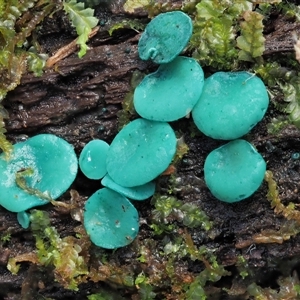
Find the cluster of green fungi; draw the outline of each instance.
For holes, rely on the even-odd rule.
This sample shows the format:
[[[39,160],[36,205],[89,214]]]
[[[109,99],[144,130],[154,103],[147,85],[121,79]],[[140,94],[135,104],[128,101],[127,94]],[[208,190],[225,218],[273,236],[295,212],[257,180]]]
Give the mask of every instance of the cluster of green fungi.
[[[176,152],[176,134],[168,123],[191,114],[196,125],[204,134],[213,138],[233,141],[211,152],[206,159],[204,166],[205,181],[212,194],[221,201],[234,202],[247,198],[257,190],[263,179],[266,168],[264,160],[249,143],[239,138],[249,132],[263,117],[268,106],[268,97],[264,83],[254,75],[243,72],[230,73],[220,72],[214,74],[205,80],[202,68],[193,58],[178,56],[186,46],[192,34],[192,21],[186,14],[176,11],[158,15],[147,26],[138,44],[139,55],[143,59],[151,59],[160,65],[157,71],[146,76],[134,91],[134,107],[141,117],[127,124],[116,136],[110,146],[104,141],[94,140],[87,144],[80,155],[79,164],[82,171],[88,178],[96,180],[103,178],[101,182],[104,187],[93,194],[86,202],[84,212],[84,226],[93,243],[104,248],[113,249],[125,246],[132,242],[138,234],[139,226],[138,212],[129,200],[146,200],[155,193],[154,180],[168,168]],[[29,225],[29,217],[25,211],[35,206],[45,204],[59,197],[72,183],[77,173],[77,161],[74,151],[70,145],[61,139],[52,135],[39,135],[14,146],[12,157],[8,162],[3,159],[1,163],[3,178],[0,186],[4,199],[0,204],[10,211],[18,212],[18,220],[26,229]],[[56,169],[56,177],[47,178],[58,165],[62,170]]]
[[[133,100],[135,110],[142,117],[127,124],[117,135],[110,146],[106,145],[105,151],[101,157],[103,168],[108,173],[101,182],[106,188],[98,191],[88,200],[85,209],[85,226],[93,242],[102,247],[113,248],[113,240],[110,236],[117,236],[121,227],[125,228],[124,217],[129,227],[122,245],[129,244],[137,233],[137,215],[127,212],[111,213],[112,208],[111,201],[120,197],[115,194],[105,195],[109,188],[125,196],[113,204],[126,206],[128,210],[133,210],[126,197],[135,200],[144,200],[154,193],[153,180],[169,166],[176,151],[176,138],[174,132],[168,123],[179,119],[191,113],[198,128],[207,135],[216,139],[235,140],[209,153],[204,166],[205,180],[213,195],[221,201],[234,202],[247,198],[255,192],[262,182],[266,168],[265,161],[247,141],[237,139],[249,132],[263,117],[267,109],[269,101],[266,89],[261,80],[252,74],[244,72],[232,73],[217,72],[204,81],[204,75],[201,67],[194,59],[177,55],[185,48],[192,32],[192,22],[186,14],[177,11],[158,15],[147,25],[138,45],[139,54],[142,59],[151,59],[160,65],[157,71],[146,76],[135,89]],[[92,179],[89,168],[95,168],[101,164],[94,162],[99,159],[100,148],[92,148],[89,143],[83,151],[85,159],[79,161],[86,166],[85,174]],[[133,188],[137,197],[137,189],[145,191],[147,187],[147,193],[134,199],[132,191]],[[92,141],[96,144],[104,141]],[[95,220],[100,222],[95,226]],[[111,241],[109,246],[107,240]]]
[[[17,170],[18,176],[16,176],[16,182],[18,182],[18,186],[25,190],[28,194],[33,193],[31,194],[36,194],[40,191],[39,190],[38,188],[32,190],[32,189],[28,188],[31,187],[29,183],[26,183],[27,179],[28,181],[33,174],[31,166],[22,166],[24,167],[19,167],[15,170]],[[199,277],[190,285],[190,289],[188,290],[187,297],[189,297],[189,299],[193,299],[193,295],[197,293],[197,297],[202,294],[198,290],[206,283],[203,283],[203,279]],[[144,292],[149,286],[146,284],[147,280],[143,274],[140,274],[136,280],[136,285],[140,285],[142,291]],[[249,287],[249,293],[254,296],[254,295],[260,297],[264,292],[261,290],[262,289],[254,284]],[[178,247],[178,243],[171,245],[173,244],[169,243],[166,248],[165,251],[169,256],[170,252],[172,254],[176,253]],[[297,284],[296,279],[294,280],[291,276],[291,278],[290,282],[280,284],[281,287],[283,284],[287,286],[290,284],[291,286],[291,291],[293,288],[293,283]],[[102,180],[102,184],[107,187],[109,183],[103,183],[107,180],[109,180],[109,176],[104,176],[107,178]],[[155,294],[150,290],[148,293],[149,300],[150,299],[156,297],[152,295]],[[46,194],[43,199],[48,202],[48,201],[52,199]],[[219,275],[222,276],[226,276],[226,273],[223,269],[223,274],[218,268]],[[250,78],[253,79],[253,78],[252,74],[243,81],[245,84]],[[202,261],[206,261],[204,260],[206,259],[199,254],[200,256],[196,258]],[[148,259],[143,256],[143,255],[147,256],[145,255],[147,254],[142,254],[140,258],[141,263],[144,259]],[[191,245],[189,245],[190,248],[188,252],[190,251],[192,255],[196,255],[195,254],[192,249]],[[242,271],[240,276],[247,276],[246,272]],[[278,203],[279,200],[275,199],[275,195],[272,200],[277,201],[277,205],[278,207],[280,203]],[[248,148],[249,152],[253,152],[253,148]],[[114,185],[116,184],[114,181],[110,181],[110,184]],[[188,239],[186,236],[185,241],[188,246]],[[133,199],[134,199],[134,197],[127,195],[128,198]],[[211,266],[213,266],[217,265],[215,261]],[[19,217],[24,217],[21,213]],[[200,254],[201,250],[201,249],[197,250]],[[208,269],[208,271],[212,271],[212,269]],[[170,263],[170,270],[171,268],[171,261]],[[93,179],[97,179],[98,178],[94,178],[90,177]],[[207,1],[202,1],[203,3]],[[152,180],[151,182],[153,184],[154,184]],[[119,184],[119,188],[121,187]],[[142,199],[138,199],[136,200],[140,200]],[[125,285],[125,281],[124,279],[124,283]],[[249,75],[248,73],[247,76]]]

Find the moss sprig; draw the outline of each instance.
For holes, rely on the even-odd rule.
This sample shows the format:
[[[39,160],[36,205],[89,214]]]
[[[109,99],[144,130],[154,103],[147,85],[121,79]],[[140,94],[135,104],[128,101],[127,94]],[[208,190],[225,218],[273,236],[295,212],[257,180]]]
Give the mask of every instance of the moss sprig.
[[[156,207],[152,212],[153,223],[159,227],[165,225],[171,224],[175,220],[181,223],[185,226],[191,228],[195,228],[200,227],[207,231],[212,228],[212,223],[206,214],[194,204],[185,203],[173,196],[168,196],[157,194],[155,194],[150,202]]]
[[[273,173],[271,171],[267,171],[265,175],[265,179],[268,185],[268,191],[267,198],[270,202],[271,203],[271,207],[274,208],[274,213],[283,215],[286,219],[291,220],[295,220],[299,225],[300,223],[300,211],[297,210],[295,204],[291,202],[286,206],[282,203],[280,198],[279,195],[279,190],[276,182],[273,177]]]

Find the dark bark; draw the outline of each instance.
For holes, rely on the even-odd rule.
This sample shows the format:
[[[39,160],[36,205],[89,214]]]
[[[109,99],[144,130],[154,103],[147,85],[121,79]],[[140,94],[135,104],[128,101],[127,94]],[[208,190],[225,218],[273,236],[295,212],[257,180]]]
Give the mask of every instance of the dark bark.
[[[125,96],[130,90],[130,81],[133,71],[138,70],[146,73],[154,68],[151,64],[140,60],[137,53],[137,45],[139,34],[132,30],[121,30],[110,37],[107,32],[107,26],[100,29],[90,42],[91,50],[80,60],[75,53],[58,63],[55,68],[50,68],[40,77],[35,77],[31,74],[24,75],[20,86],[8,94],[5,104],[10,117],[7,123],[8,136],[13,142],[41,133],[53,133],[73,144],[77,154],[90,139],[98,138],[111,142],[117,131],[117,113]],[[197,204],[209,217],[213,222],[213,239],[196,230],[191,230],[193,240],[196,246],[205,245],[210,248],[217,249],[216,254],[219,262],[234,273],[238,254],[242,254],[248,261],[250,267],[256,269],[257,281],[267,285],[267,281],[275,279],[281,274],[277,267],[276,274],[273,274],[269,264],[276,265],[278,261],[283,261],[300,256],[300,236],[295,236],[281,244],[272,243],[258,244],[251,250],[253,235],[267,229],[279,229],[286,220],[275,215],[266,199],[267,187],[265,183],[250,199],[231,205],[215,200],[203,184],[203,163],[207,154],[222,143],[203,136],[189,137],[191,120],[185,119],[173,124],[174,129],[185,132],[185,138],[190,150],[178,167],[177,176],[182,180],[175,195],[185,202]],[[16,215],[0,208],[1,233],[10,232],[13,238],[0,248],[0,296],[6,299],[20,299],[21,291],[23,299],[33,299],[37,297],[33,290],[46,297],[57,299],[83,299],[98,288],[108,288],[107,283],[98,282],[82,284],[78,292],[69,291],[54,282],[52,273],[31,263],[23,263],[18,275],[12,275],[6,268],[8,258],[35,250],[35,243],[30,230],[23,230],[16,221]],[[268,169],[272,170],[276,179],[280,184],[280,197],[285,204],[291,201],[299,204],[298,192],[300,183],[299,164],[291,159],[292,153],[299,151],[300,141],[300,131],[290,126],[282,135],[275,137],[269,136],[266,130],[266,125],[277,112],[272,104],[266,118],[254,129],[249,138],[268,162]],[[292,31],[300,31],[299,26],[278,16],[277,20],[270,25],[266,37],[266,48],[265,55],[293,51],[293,42],[286,33]],[[79,224],[68,215],[60,212],[49,205],[41,208],[50,212],[51,222],[62,236],[74,235],[74,227]],[[49,20],[45,23],[43,36],[40,37],[41,45],[51,53],[72,40],[69,27],[56,28],[64,32],[63,38],[59,38],[58,32],[47,33],[46,25],[54,20]],[[80,173],[72,187],[77,190],[82,202],[100,186],[98,182],[90,182]],[[144,269],[125,248],[119,252],[120,264],[133,264],[138,271]],[[150,203],[138,205],[140,216],[149,223]],[[112,12],[99,10],[100,16],[105,16],[108,20],[120,18],[118,5]],[[142,226],[139,240],[151,236],[149,226]],[[196,274],[203,266],[190,262],[189,270]],[[230,288],[226,282],[221,280],[220,286]],[[63,199],[70,199],[67,192]],[[166,188],[162,181],[161,189]]]

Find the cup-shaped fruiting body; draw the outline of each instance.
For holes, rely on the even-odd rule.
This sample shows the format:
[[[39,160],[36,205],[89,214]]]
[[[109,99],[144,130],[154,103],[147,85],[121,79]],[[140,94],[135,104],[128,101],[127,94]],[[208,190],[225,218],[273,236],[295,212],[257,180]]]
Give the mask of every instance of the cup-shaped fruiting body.
[[[64,140],[52,134],[41,134],[28,139],[27,141],[15,144],[9,161],[5,160],[3,154],[0,155],[0,205],[12,212],[21,212],[33,207],[49,203],[49,199],[56,199],[68,189],[76,177],[78,166],[77,158],[72,145],[71,145]]]
[[[206,184],[213,195],[218,199],[222,201],[231,203],[240,201],[249,197],[259,188],[263,180],[266,169],[266,164],[262,156],[255,150],[251,144],[244,140],[239,139],[230,142],[212,151],[206,158],[204,166],[204,176]]]
[[[160,14],[151,21],[146,27],[138,43],[138,50],[140,58],[144,60],[148,60],[150,59],[159,64],[171,62],[177,55],[179,55],[186,46],[192,34],[193,28],[191,18],[183,12],[178,11],[169,12]]]
[[[80,155],[79,160],[79,166],[81,170],[86,177],[90,179],[100,179],[104,177],[107,172],[106,167],[106,162],[107,154],[109,146],[105,141],[99,140],[93,140],[88,143],[83,149]]]
[[[113,181],[109,175],[107,175],[102,179],[101,184],[104,186],[113,190],[130,199],[135,200],[145,200],[152,196],[154,194],[155,190],[155,182],[153,181],[147,183],[143,185],[132,187],[125,187],[121,186]]]
[[[199,100],[202,92],[204,81],[204,74],[202,68],[193,58],[183,57],[176,57],[171,63],[161,65],[155,73],[147,75],[137,87],[134,92],[134,105],[137,112],[141,117],[151,120],[158,121],[169,122],[177,120],[189,114]]]
[[[215,139],[229,140],[239,138],[248,133],[264,116],[268,108],[269,100],[267,90],[262,80],[253,74],[246,72],[217,72],[205,80],[202,94],[198,102],[193,109],[192,114],[194,122],[201,132]]]
[[[132,187],[139,186],[151,181],[167,169],[176,151],[176,145],[177,141],[174,131],[168,123],[151,121],[139,118],[126,125],[116,136],[109,147],[107,158],[107,170],[110,177],[118,184],[124,187]]]
[[[21,228],[27,229],[29,227],[30,223],[30,214],[26,213],[28,212],[22,211],[17,213],[17,217],[18,223],[23,227]]]
[[[84,226],[92,242],[96,245],[103,248],[113,249],[125,246],[131,243],[135,238],[138,233],[139,227],[139,221],[138,212],[128,199],[120,194],[107,188],[103,188],[94,193],[87,201],[85,204],[84,215]]]

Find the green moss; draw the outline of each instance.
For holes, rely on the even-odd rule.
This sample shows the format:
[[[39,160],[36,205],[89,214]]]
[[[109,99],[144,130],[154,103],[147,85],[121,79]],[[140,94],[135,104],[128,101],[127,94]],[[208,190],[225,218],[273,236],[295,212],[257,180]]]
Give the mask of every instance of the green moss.
[[[87,296],[87,299],[90,300],[123,300],[127,299],[123,297],[114,292],[110,291],[103,290],[99,292],[98,293]]]
[[[268,62],[264,65],[254,66],[254,70],[257,74],[261,76],[265,83],[268,85],[271,98],[275,107],[280,111],[286,114],[286,118],[283,117],[275,118],[269,126],[270,133],[275,134],[279,132],[281,128],[282,128],[289,124],[293,124],[299,128],[300,128],[300,101],[299,103],[300,95],[300,74],[289,66],[296,60],[291,61],[287,62],[287,67],[283,67],[277,62]]]
[[[247,261],[244,256],[240,255],[237,257],[237,261],[236,265],[238,269],[240,277],[241,275],[242,279],[245,279],[248,275],[249,277],[249,266]]]
[[[249,61],[251,62],[255,60],[262,59],[262,55],[265,49],[264,44],[265,39],[263,36],[263,29],[264,27],[262,21],[263,17],[260,13],[251,11],[246,11],[243,15],[244,21],[240,23],[241,29],[241,35],[237,39],[237,46],[241,49],[239,52],[239,59],[245,61]]]
[[[88,48],[86,44],[88,37],[92,30],[97,24],[99,20],[94,16],[94,10],[90,8],[85,8],[85,3],[79,3],[75,0],[70,0],[66,1],[63,1],[63,10],[67,13],[70,20],[78,35],[77,41],[77,45],[81,46],[78,54],[79,58],[83,57],[85,55]]]
[[[208,299],[206,295],[205,288],[207,282],[216,282],[220,280],[224,276],[228,276],[232,274],[226,270],[223,266],[218,263],[215,255],[209,250],[203,246],[197,249],[195,246],[191,237],[189,234],[185,234],[184,236],[187,247],[187,250],[192,260],[199,260],[203,262],[205,266],[205,268],[194,280],[189,286],[186,295],[186,299],[192,300],[201,299]]]
[[[283,1],[280,3],[282,1],[277,1],[279,2],[278,8],[281,8],[282,13],[287,17],[292,19],[295,18],[299,23],[300,19],[300,9],[299,5],[294,4],[287,1]]]
[[[150,284],[142,283],[139,286],[139,295],[141,300],[147,300],[156,299],[156,293],[153,292],[153,288]]]
[[[286,206],[282,203],[280,198],[279,195],[279,189],[276,182],[273,177],[273,173],[270,171],[266,171],[265,178],[265,180],[268,184],[268,191],[267,198],[270,202],[271,203],[271,207],[274,208],[274,212],[277,214],[281,214],[282,215],[289,220],[295,220],[299,225],[300,223],[300,211],[297,210],[295,205],[292,201]]]
[[[11,234],[10,232],[6,232],[2,234],[1,233],[0,242],[0,243],[2,246],[8,243],[11,239]]]
[[[112,25],[108,31],[109,35],[112,35],[115,30],[122,29],[130,29],[134,30],[138,32],[142,31],[145,27],[145,25],[138,20],[127,19],[123,19],[122,22],[116,23]]]
[[[36,0],[28,0],[24,1],[12,0],[0,0],[0,149],[6,154],[7,160],[12,150],[12,145],[7,140],[5,136],[4,120],[8,115],[1,103],[8,92],[14,90],[20,83],[23,74],[27,71],[33,72],[35,76],[41,76],[46,63],[47,55],[37,52],[37,44],[33,41],[30,45],[28,37],[32,36],[37,27],[45,18],[53,13],[63,9],[69,14],[69,18],[76,29],[79,36],[77,42],[81,48],[79,56],[83,56],[86,52],[87,47],[86,42],[92,27],[96,26],[98,19],[93,16],[93,9],[84,9],[84,4],[75,2],[77,0],[61,1],[62,2],[46,0],[41,2]]]
[[[88,256],[83,256],[86,252],[90,245],[89,239],[85,236],[80,239],[71,236],[67,236],[62,239],[55,228],[50,225],[50,220],[48,214],[45,212],[37,210],[33,210],[31,213],[31,229],[36,240],[37,256],[39,264],[52,268],[57,281],[67,289],[78,290],[78,284],[85,282],[88,273],[88,269],[87,265],[88,261]]]
[[[276,135],[280,133],[286,126],[290,124],[290,123],[286,116],[279,116],[275,118],[272,118],[271,121],[272,122],[267,125],[267,129],[269,134]]]
[[[16,185],[21,189],[28,193],[28,194],[36,196],[43,200],[47,200],[47,201],[51,202],[55,201],[47,194],[42,192],[37,189],[29,187],[26,181],[27,176],[28,177],[32,177],[34,174],[34,170],[31,168],[26,168],[16,172],[15,179]]]
[[[278,286],[279,284],[279,291],[276,289],[267,288],[263,288],[254,283],[248,286],[247,290],[250,296],[253,296],[255,300],[262,300],[275,299],[273,300],[279,299],[277,300],[284,299],[298,299],[298,296],[300,296],[299,291],[299,283],[300,283],[297,275],[295,271],[292,276],[284,277],[280,277],[277,281]]]
[[[189,148],[187,144],[186,144],[184,140],[184,136],[182,134],[178,133],[176,133],[177,139],[177,143],[176,152],[174,157],[172,161],[172,164],[176,165],[177,164],[182,160],[183,156],[187,154],[189,150]],[[181,135],[179,138],[178,135]]]
[[[200,227],[206,231],[211,229],[212,223],[204,212],[197,206],[193,204],[185,203],[173,196],[168,196],[157,194],[155,194],[151,200],[151,204],[155,207],[152,213],[152,218],[155,225],[156,232],[158,231],[157,227],[162,230],[166,230],[166,225],[170,225],[175,220],[180,223],[187,227],[192,228],[196,228]]]
[[[209,65],[221,70],[233,69],[237,67],[238,63],[238,53],[236,47],[236,40],[238,27],[238,21],[244,11],[251,10],[252,4],[246,0],[234,1],[216,1],[204,0],[199,3],[196,6],[197,11],[194,23],[194,32],[190,42],[190,48],[194,51],[193,56],[198,59],[201,65]]]
[[[298,217],[300,213],[296,212],[292,215],[292,218],[298,218],[295,220],[285,220],[279,229],[269,229],[263,230],[259,233],[253,235],[252,240],[253,238],[253,243],[258,244],[264,243],[265,244],[270,243],[274,243],[281,244],[285,241],[289,240],[292,236],[296,236],[300,231],[300,225]],[[285,217],[289,218],[291,217],[289,214]],[[294,206],[293,209],[294,211]]]

